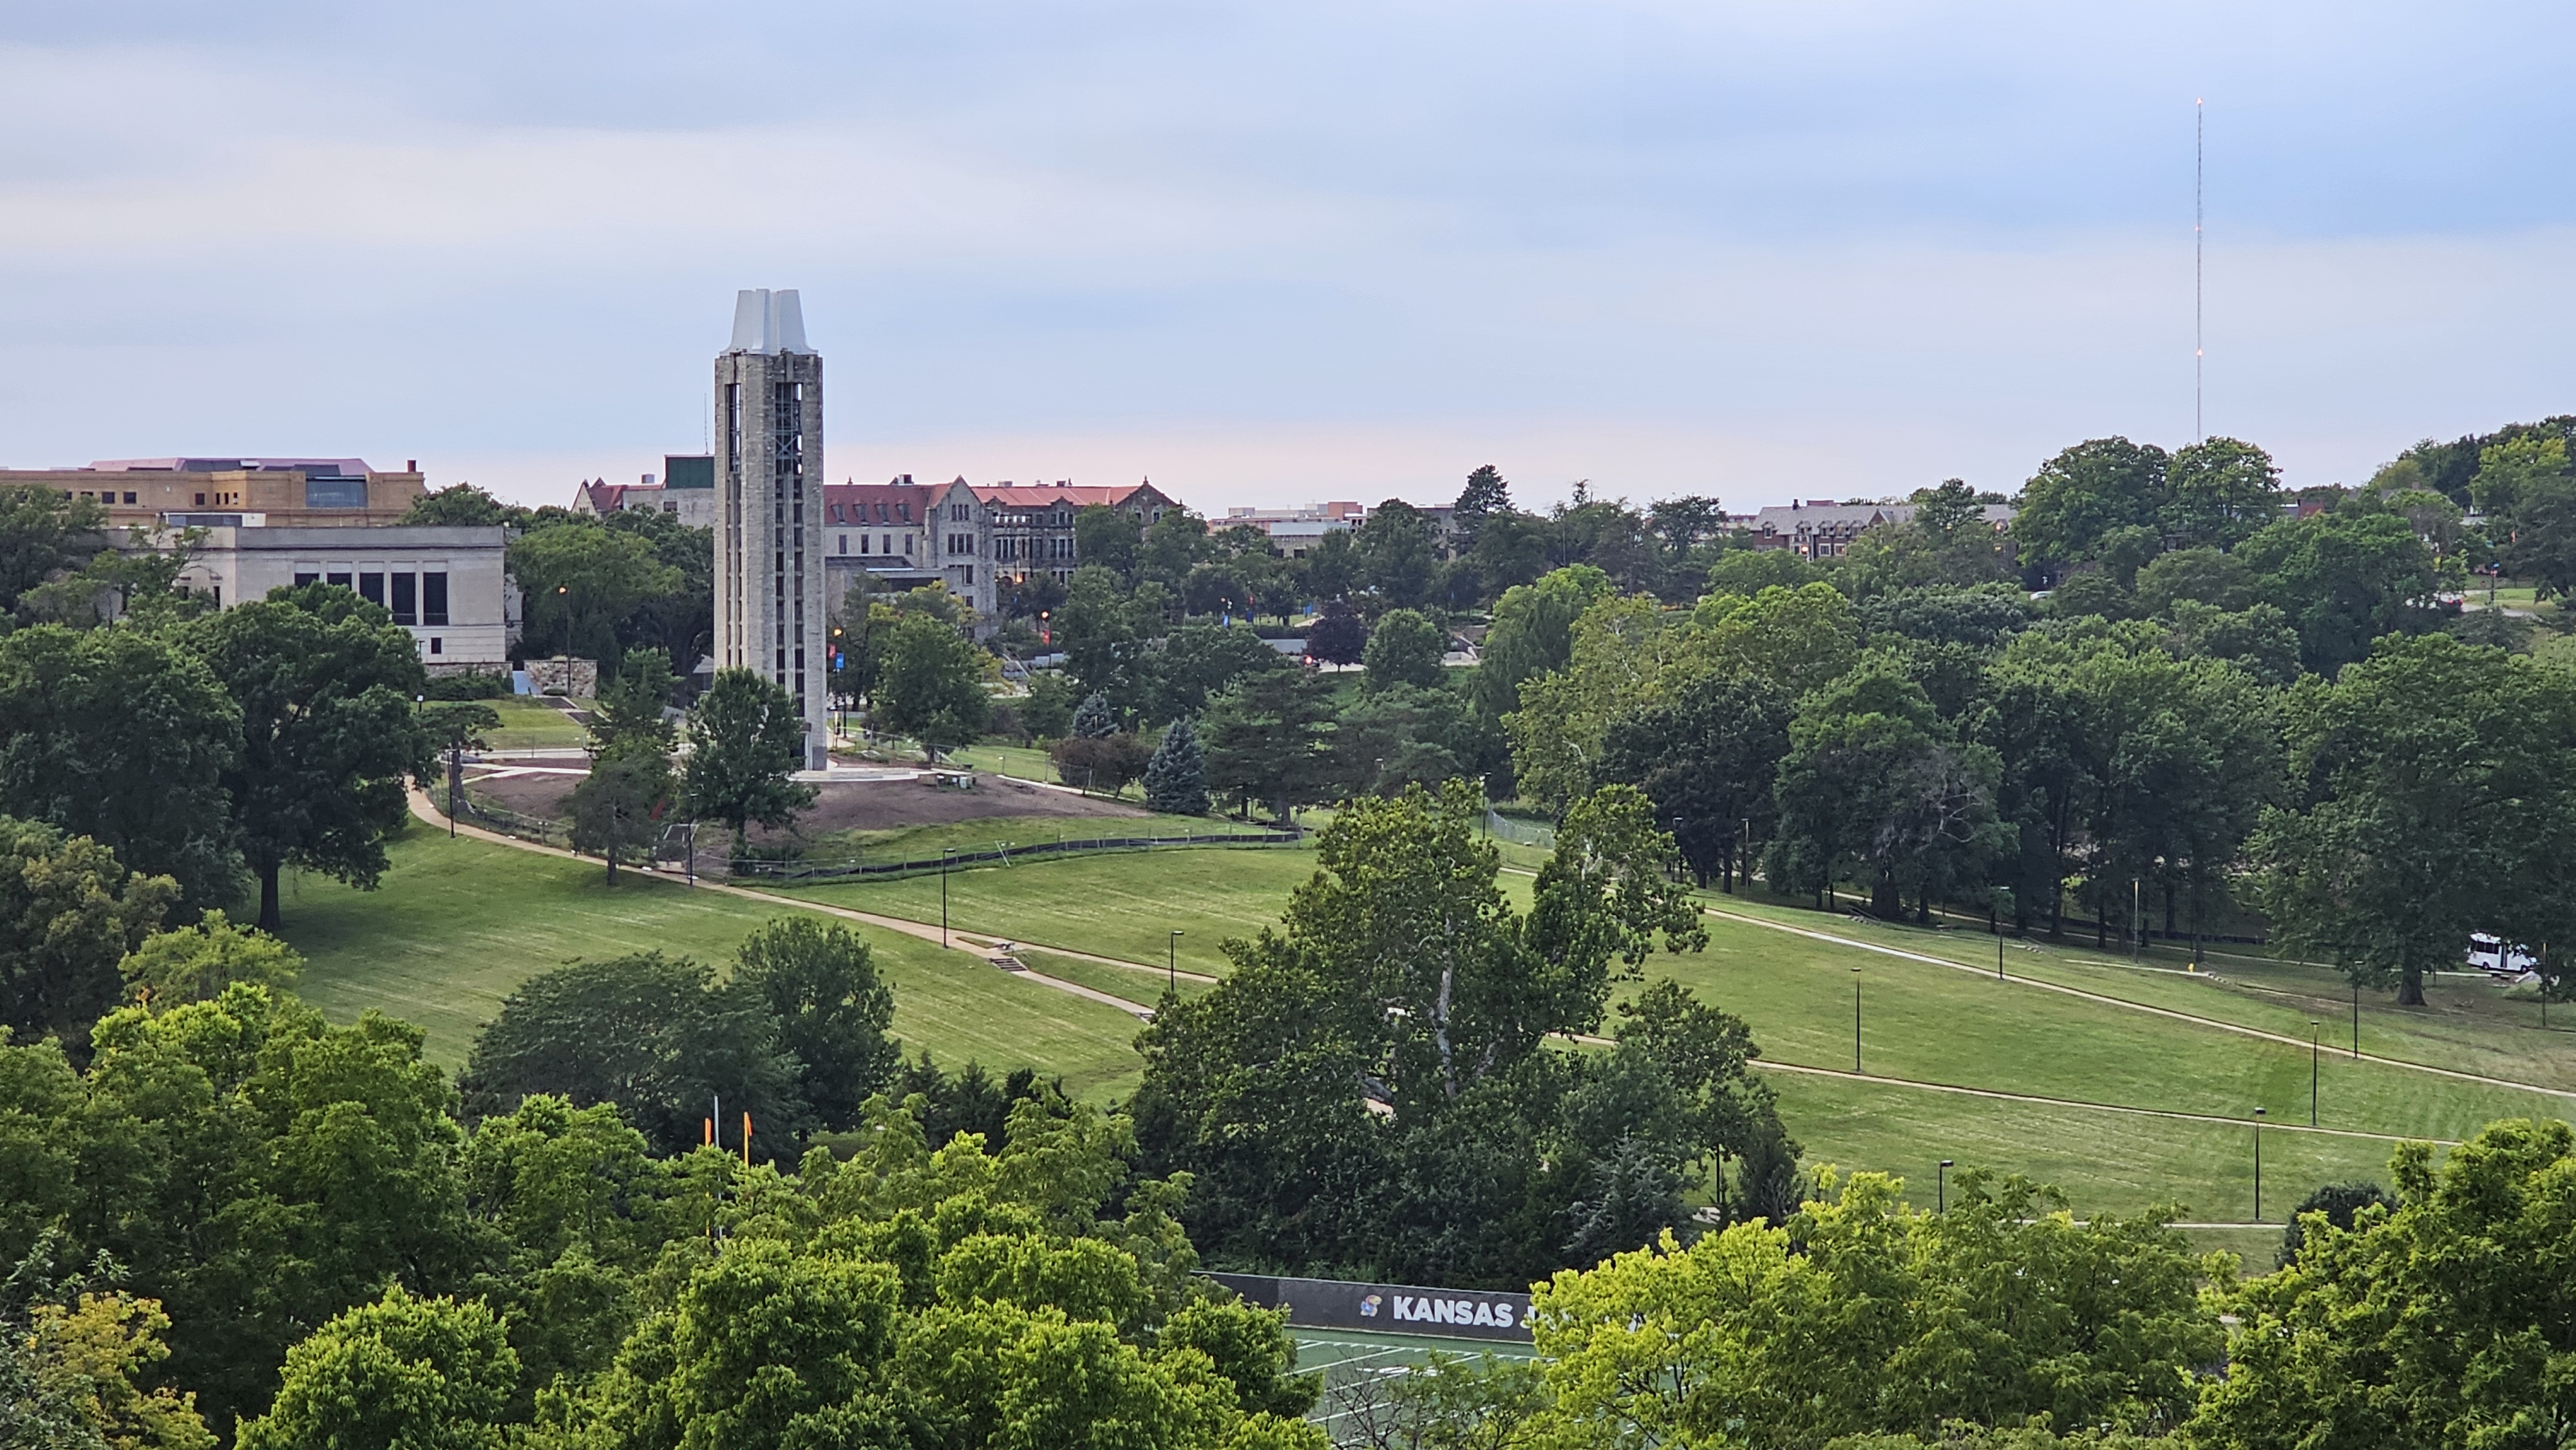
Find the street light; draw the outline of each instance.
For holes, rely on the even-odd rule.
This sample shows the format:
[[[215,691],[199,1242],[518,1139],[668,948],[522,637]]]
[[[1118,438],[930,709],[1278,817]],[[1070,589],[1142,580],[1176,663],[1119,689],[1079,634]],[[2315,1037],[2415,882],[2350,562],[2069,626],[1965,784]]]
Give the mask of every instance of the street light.
[[[1854,979],[1854,1075],[1862,1075],[1862,1028],[1861,967],[1855,966],[1851,968]]]
[[[2261,1204],[2261,1126],[2267,1110],[2258,1106],[2254,1111],[2253,1150],[2254,1178],[2254,1210],[2253,1221],[2258,1224],[2262,1223]]]
[[[2358,998],[2359,984],[2356,977],[2352,983],[2352,1018],[2351,1055],[2354,1061],[2358,1060]]]
[[[2319,1043],[2319,1022],[2311,1020],[2312,1038],[2311,1127],[2318,1126]]]
[[[941,919],[943,949],[950,945],[949,935],[948,894],[947,881],[950,864],[955,848],[942,848],[940,881],[941,885]]]
[[[1954,1164],[1954,1160],[1944,1159],[1938,1161],[1938,1173],[1936,1177],[1936,1212],[1946,1214],[1946,1170]]]
[[[1177,939],[1185,933],[1178,929],[1174,929],[1169,932],[1167,943],[1167,995],[1176,993],[1176,955]]]

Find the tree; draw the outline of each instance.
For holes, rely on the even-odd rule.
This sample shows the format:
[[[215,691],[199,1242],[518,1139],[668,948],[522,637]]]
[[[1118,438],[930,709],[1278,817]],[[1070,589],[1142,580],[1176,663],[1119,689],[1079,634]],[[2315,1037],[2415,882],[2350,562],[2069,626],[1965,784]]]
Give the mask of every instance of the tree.
[[[504,1442],[499,1424],[516,1389],[520,1365],[501,1320],[480,1302],[416,1298],[395,1283],[376,1302],[346,1311],[288,1351],[283,1381],[270,1412],[241,1426],[239,1450],[332,1450],[357,1445],[419,1447],[423,1450],[497,1450]]]
[[[62,574],[79,568],[98,552],[108,525],[106,509],[94,500],[70,498],[64,491],[31,485],[0,485],[0,614],[20,615],[25,594]]]
[[[1428,691],[1409,685],[1390,685],[1361,696],[1341,711],[1331,740],[1333,795],[1400,794],[1411,784],[1433,789],[1448,780],[1468,774],[1472,753],[1461,754],[1474,730],[1458,697],[1446,691]]]
[[[785,915],[754,931],[738,948],[731,991],[748,993],[761,1002],[777,1025],[779,1044],[800,1066],[799,1091],[812,1117],[822,1128],[836,1131],[857,1128],[862,1105],[892,1078],[900,1060],[900,1046],[887,1034],[894,1006],[893,994],[877,973],[868,944],[842,924],[821,922],[808,915]]]
[[[1776,814],[1774,783],[1780,759],[1787,754],[1795,694],[1788,688],[1760,677],[1708,675],[1615,717],[1604,736],[1599,776],[1604,780],[1637,786],[1653,801],[1656,819],[1672,823],[1678,848],[1703,885],[1715,873],[1732,889],[1739,861],[1749,876],[1750,862],[1741,855],[1752,839],[1769,837]]]
[[[1519,794],[1558,810],[1595,786],[1602,738],[1614,716],[1659,696],[1667,684],[1668,667],[1684,644],[1667,627],[1655,600],[1641,595],[1603,597],[1577,620],[1572,654],[1563,670],[1523,683],[1519,709],[1502,718],[1512,745],[1513,772]]]
[[[1793,588],[1773,585],[1750,597],[1713,594],[1702,601],[1691,617],[1699,638],[1690,646],[1692,657],[1723,674],[1761,678],[1798,693],[1820,687],[1849,671],[1859,652],[1861,621],[1850,601],[1831,585],[1814,582]]]
[[[795,783],[790,776],[805,763],[804,722],[784,689],[750,669],[734,668],[721,671],[687,717],[691,749],[683,770],[683,801],[692,818],[717,820],[731,828],[738,843],[749,822],[781,829],[817,797],[815,787]]]
[[[2257,601],[2259,582],[2243,556],[2206,545],[2175,550],[2161,555],[2140,570],[2134,587],[2139,608],[2148,616],[2167,617],[2178,602],[2195,602],[2226,611],[2241,611]]]
[[[1076,557],[1082,566],[1096,566],[1118,579],[1132,581],[1137,566],[1143,528],[1134,517],[1105,505],[1084,505],[1075,515],[1074,525]]]
[[[1410,608],[1429,598],[1436,559],[1429,520],[1420,510],[1400,500],[1389,499],[1370,512],[1353,537],[1361,583],[1391,605]]]
[[[1100,736],[1076,736],[1054,742],[1048,751],[1062,782],[1115,795],[1146,774],[1152,754],[1134,732],[1114,732]]]
[[[1612,590],[1607,575],[1587,565],[1555,570],[1533,583],[1506,589],[1496,606],[1491,626],[1482,645],[1473,690],[1478,708],[1494,721],[1518,708],[1521,683],[1564,667],[1572,656],[1574,623],[1593,603]]]
[[[1116,733],[1116,718],[1105,695],[1097,691],[1084,697],[1072,714],[1070,734],[1072,738],[1087,739],[1100,739]]]
[[[884,663],[871,699],[877,720],[884,728],[916,738],[934,763],[941,752],[980,737],[990,717],[991,701],[985,685],[989,657],[947,624],[917,615],[899,622],[886,644]]]
[[[157,1301],[133,1296],[103,1281],[112,1264],[57,1278],[48,1261],[69,1245],[62,1229],[48,1228],[7,1277],[5,1296],[0,1296],[0,1438],[13,1445],[63,1447],[69,1450],[212,1450],[216,1443],[195,1407],[195,1395],[164,1385],[145,1391],[135,1381],[169,1355],[161,1336],[171,1323]]]
[[[1735,549],[1721,556],[1709,569],[1707,584],[1709,593],[1752,597],[1773,586],[1794,590],[1811,583],[1823,582],[1826,571],[1791,550],[1782,548],[1765,550]]]
[[[1278,821],[1288,822],[1294,807],[1321,803],[1329,762],[1328,747],[1332,724],[1329,692],[1316,672],[1302,668],[1246,676],[1212,702],[1205,720],[1206,779],[1210,790],[1233,795],[1247,806],[1256,799],[1269,805]]]
[[[2001,765],[1992,749],[1962,741],[1938,718],[1927,695],[1883,658],[1865,661],[1846,676],[1802,700],[1790,725],[1790,750],[1781,762],[1775,793],[1780,825],[1767,876],[1822,892],[1846,863],[1870,884],[1873,912],[1892,920],[1900,914],[1903,894],[1911,890],[1927,911],[1931,898],[1968,883],[2009,838],[1995,821],[1994,792]]]
[[[657,648],[638,647],[625,652],[613,683],[603,687],[589,727],[593,756],[600,759],[624,755],[669,756],[676,742],[676,732],[666,715],[675,681],[669,653]]]
[[[604,858],[607,882],[613,886],[620,858],[632,849],[649,850],[662,832],[662,817],[671,804],[674,782],[667,757],[648,748],[639,748],[629,736],[629,744],[599,756],[570,796],[572,845],[576,850],[597,852]]]
[[[1408,609],[1396,609],[1380,617],[1363,652],[1371,690],[1399,684],[1428,689],[1439,687],[1445,678],[1441,662],[1448,645],[1447,632],[1422,613]]]
[[[1326,530],[1302,560],[1307,597],[1317,601],[1330,601],[1345,598],[1356,586],[1361,565],[1351,532],[1346,528]]]
[[[121,986],[116,966],[156,928],[178,897],[177,885],[167,877],[143,877],[126,870],[106,847],[87,837],[69,837],[45,824],[0,816],[0,1024],[31,1037],[50,1033],[78,1045],[94,1021],[115,1003]]]
[[[1031,671],[1027,683],[1027,696],[1019,705],[1023,727],[1034,737],[1042,741],[1060,738],[1071,732],[1076,703],[1071,682],[1059,671]]]
[[[387,864],[383,843],[406,819],[404,777],[427,772],[426,750],[413,718],[413,704],[425,681],[411,637],[382,609],[342,587],[318,583],[272,593],[191,625],[186,644],[225,686],[241,710],[241,744],[222,780],[233,802],[245,860],[260,884],[259,930],[280,930],[279,873],[288,863],[372,890]]]
[[[1148,630],[1141,628],[1136,600],[1125,588],[1119,575],[1100,565],[1087,564],[1074,570],[1066,599],[1053,621],[1057,646],[1066,654],[1066,670],[1082,693],[1122,696],[1132,685],[1132,674]]]
[[[2252,534],[2237,550],[2262,583],[2263,599],[2281,609],[2299,634],[2303,666],[2326,677],[2369,654],[2373,640],[2390,633],[2421,633],[2435,626],[2439,617],[2432,602],[2442,583],[2437,561],[2404,518],[2366,508],[2347,508],[2274,523]]]
[[[2385,640],[2331,683],[2308,681],[2290,693],[2285,708],[2294,793],[2290,804],[2265,811],[2250,849],[2259,867],[2259,898],[2288,950],[2330,958],[2358,984],[2396,987],[2400,1006],[2423,1006],[2424,974],[2457,963],[2472,931],[2501,927],[2512,940],[2526,939],[2517,919],[2547,915],[2542,903],[2557,900],[2542,863],[2562,861],[2576,817],[2576,683],[2529,660],[2439,636]]]
[[[1141,672],[1145,678],[1145,719],[1157,722],[1196,717],[1204,710],[1207,700],[1247,674],[1287,667],[1291,662],[1245,624],[1222,626],[1204,623],[1186,623],[1172,629],[1157,649],[1143,656]]]
[[[2162,532],[2205,545],[2228,549],[2278,518],[2280,510],[2279,471],[2263,449],[2231,438],[2215,437],[2188,445],[2174,452],[2166,470],[2167,495],[2160,511]]]
[[[2011,529],[2026,564],[2074,562],[2092,557],[2096,545],[2111,529],[2155,523],[2168,498],[2168,457],[2162,449],[2115,437],[2087,441],[2064,450],[2043,464],[2025,486]]]
[[[608,514],[602,522],[611,533],[637,536],[648,544],[654,561],[676,574],[676,582],[647,595],[615,623],[615,638],[630,652],[636,648],[659,648],[678,665],[688,665],[712,649],[714,604],[714,529],[709,526],[688,527],[675,514],[630,508]]]
[[[2292,1267],[2226,1289],[2219,1301],[2231,1320],[2223,1377],[2209,1387],[2189,1428],[2192,1444],[2230,1450],[2323,1440],[2394,1447],[2542,1443],[2569,1414],[2569,1388],[2556,1371],[2571,1351],[2559,1264],[2576,1204],[2576,1138],[2564,1122],[2508,1120],[2494,1123],[2434,1166],[2430,1144],[2402,1143],[2391,1158],[2399,1204],[2363,1206],[2345,1228],[2318,1212],[2302,1218],[2303,1244]]]
[[[685,579],[682,571],[658,560],[652,542],[639,534],[585,519],[569,520],[526,532],[509,543],[507,562],[510,574],[519,584],[526,604],[523,642],[531,654],[575,653],[593,659],[611,674],[623,654],[616,635],[617,625],[647,600],[681,591]]]
[[[1149,810],[1169,814],[1195,816],[1207,814],[1209,805],[1203,752],[1190,720],[1181,717],[1168,724],[1145,771],[1145,804]]]
[[[504,999],[500,1012],[478,1036],[458,1085],[469,1117],[508,1113],[533,1094],[557,1095],[580,1107],[609,1102],[662,1153],[679,1153],[700,1142],[713,1097],[722,1095],[729,1113],[750,1112],[756,1129],[781,1144],[792,1141],[809,1124],[798,1084],[799,1064],[780,1042],[779,1024],[760,992],[718,987],[708,966],[654,952],[599,962],[581,962],[532,977]]]
[[[1743,1222],[1684,1245],[1672,1238],[1534,1288],[1537,1346],[1550,1399],[1541,1430],[1568,1443],[1818,1445],[1869,1432],[1942,1437],[1972,1427],[2067,1425],[2155,1434],[2172,1430],[2193,1410],[2195,1368],[2217,1358],[2223,1331],[2198,1296],[2199,1269],[2184,1238],[2155,1219],[2071,1218],[2056,1195],[2013,1178],[1998,1185],[1974,1170],[1957,1175],[1946,1214],[1906,1209],[1896,1179],[1860,1173],[1781,1223]]]
[[[1358,613],[1347,607],[1328,604],[1323,611],[1310,625],[1306,642],[1307,653],[1314,659],[1336,664],[1357,664],[1364,659],[1368,636],[1367,626]]]
[[[1494,465],[1484,464],[1470,473],[1452,508],[1452,521],[1471,549],[1488,521],[1514,511],[1507,484]]]
[[[485,490],[469,483],[461,483],[428,492],[415,500],[399,523],[406,527],[487,527],[503,525],[525,528],[530,518],[530,510],[502,504]]]
[[[163,1004],[212,1001],[237,981],[282,991],[292,986],[303,966],[302,956],[276,937],[231,923],[221,910],[208,911],[195,926],[157,932],[149,936],[118,965],[132,995]]]
[[[43,625],[0,636],[0,717],[9,723],[0,740],[0,810],[98,840],[134,870],[177,880],[185,909],[201,910],[236,897],[243,878],[224,773],[237,763],[242,741],[242,713],[204,662],[168,641],[125,626],[79,632]]]

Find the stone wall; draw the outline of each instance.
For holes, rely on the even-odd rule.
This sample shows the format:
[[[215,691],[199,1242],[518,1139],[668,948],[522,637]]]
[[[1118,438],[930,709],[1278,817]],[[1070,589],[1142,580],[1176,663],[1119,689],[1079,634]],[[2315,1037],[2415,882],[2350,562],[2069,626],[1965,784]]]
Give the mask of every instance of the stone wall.
[[[524,665],[538,694],[561,694],[580,699],[597,698],[598,663],[586,658],[558,656],[529,658]]]

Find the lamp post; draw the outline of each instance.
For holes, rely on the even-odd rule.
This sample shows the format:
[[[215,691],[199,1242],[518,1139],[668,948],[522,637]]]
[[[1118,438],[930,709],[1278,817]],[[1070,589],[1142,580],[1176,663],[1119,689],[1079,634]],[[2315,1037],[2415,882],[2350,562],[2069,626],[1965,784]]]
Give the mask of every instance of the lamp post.
[[[2267,1110],[2258,1106],[2254,1111],[2253,1150],[2254,1182],[2254,1223],[2262,1223],[2261,1204],[2261,1171],[2262,1167],[2261,1148],[2261,1126]]]
[[[1938,1171],[1936,1175],[1936,1213],[1946,1214],[1946,1170],[1955,1164],[1953,1159],[1938,1160]]]
[[[941,885],[941,923],[943,949],[950,945],[949,933],[948,896],[947,882],[950,863],[955,848],[942,848],[940,881]]]
[[[2358,996],[2359,984],[2357,978],[2352,982],[2351,1053],[2352,1059],[2358,1061]]]
[[[1167,995],[1176,993],[1176,957],[1177,939],[1185,933],[1178,929],[1172,929],[1167,940]]]
[[[1854,980],[1854,1071],[1856,1075],[1863,1075],[1862,1056],[1862,1007],[1861,968],[1855,966],[1851,968]]]
[[[1681,857],[1684,870],[1687,871],[1687,859],[1683,856],[1680,840],[1683,824],[1683,817],[1677,816],[1672,819],[1673,833],[1677,858]]]
[[[2318,1126],[2318,1095],[2320,1049],[2319,1042],[2319,1022],[2311,1020],[2312,1038],[2311,1127]]]

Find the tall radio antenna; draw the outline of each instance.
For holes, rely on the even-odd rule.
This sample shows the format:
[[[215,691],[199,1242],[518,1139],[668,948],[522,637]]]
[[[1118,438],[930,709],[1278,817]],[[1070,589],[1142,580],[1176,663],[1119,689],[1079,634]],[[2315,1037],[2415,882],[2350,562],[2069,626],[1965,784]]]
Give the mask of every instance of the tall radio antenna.
[[[2207,440],[2203,422],[2203,375],[2205,354],[2203,320],[2205,134],[2203,98],[2195,98],[2195,441]]]

